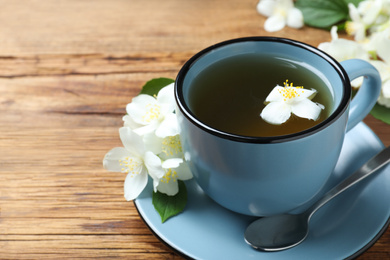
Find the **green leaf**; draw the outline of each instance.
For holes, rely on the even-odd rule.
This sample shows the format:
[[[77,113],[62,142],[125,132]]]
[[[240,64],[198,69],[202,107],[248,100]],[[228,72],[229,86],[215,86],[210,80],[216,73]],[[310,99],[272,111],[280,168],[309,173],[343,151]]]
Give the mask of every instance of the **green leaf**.
[[[390,108],[388,108],[384,106],[378,104],[377,103],[371,111],[371,115],[372,115],[376,118],[388,124],[390,124]]]
[[[140,94],[145,94],[153,96],[158,94],[159,91],[164,87],[174,82],[174,80],[169,78],[156,78],[149,81],[143,86],[141,91]]]
[[[305,24],[315,27],[324,28],[328,28],[333,25],[337,23],[347,19],[349,15],[348,5],[345,1],[335,0],[298,0],[295,4],[296,7],[301,10],[303,15]]]
[[[178,181],[179,187],[179,192],[173,196],[169,196],[165,194],[158,192],[153,192],[152,201],[154,207],[159,214],[161,218],[163,224],[167,219],[180,213],[183,211],[187,202],[187,192],[185,184],[183,181]]]

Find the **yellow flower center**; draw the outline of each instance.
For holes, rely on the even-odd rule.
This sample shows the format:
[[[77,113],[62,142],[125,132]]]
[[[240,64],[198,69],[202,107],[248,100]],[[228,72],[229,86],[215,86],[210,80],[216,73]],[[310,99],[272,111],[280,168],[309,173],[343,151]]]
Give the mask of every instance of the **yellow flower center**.
[[[182,148],[179,134],[175,136],[169,136],[164,138],[162,142],[162,150],[167,156],[181,153],[182,152]]]
[[[356,31],[357,30],[354,22],[348,21],[345,24],[345,31],[346,31],[348,35],[353,35]]]
[[[169,183],[172,179],[173,182],[176,182],[177,180],[177,172],[171,169],[168,169],[168,170],[165,175],[161,178],[161,182],[165,183]]]
[[[118,160],[121,167],[122,165],[121,171],[125,173],[130,173],[132,178],[134,174],[140,174],[140,168],[142,164],[142,162],[140,159],[129,157],[127,157],[122,160],[123,159],[121,159]]]
[[[150,104],[146,105],[146,112],[142,119],[144,122],[149,123],[154,120],[159,118],[161,112],[161,108],[159,105],[155,104]]]
[[[284,83],[284,88],[280,90],[279,89],[279,93],[283,95],[284,99],[284,101],[286,101],[293,98],[300,96],[300,95],[297,91],[297,89],[303,89],[303,87],[304,86],[299,86],[295,87],[294,88],[293,83],[288,84],[288,78]],[[302,91],[303,92],[305,90],[302,90]]]

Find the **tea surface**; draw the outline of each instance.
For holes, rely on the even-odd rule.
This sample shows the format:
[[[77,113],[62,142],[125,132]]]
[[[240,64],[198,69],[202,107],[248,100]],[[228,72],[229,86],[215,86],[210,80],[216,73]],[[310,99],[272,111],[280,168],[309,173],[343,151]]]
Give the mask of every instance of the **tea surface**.
[[[324,81],[310,70],[300,65],[296,62],[262,55],[246,54],[232,57],[214,63],[197,75],[191,84],[189,93],[190,97],[189,106],[194,115],[202,122],[216,129],[226,132],[240,135],[264,137],[285,135],[299,132],[317,125],[328,117],[332,106],[331,95],[328,87]],[[309,120],[292,115],[288,121],[280,125],[273,125],[266,122],[259,116],[265,106],[264,101],[273,88],[278,84],[282,87],[287,78],[295,86],[302,86],[306,89],[317,89],[317,95],[311,100],[325,106],[317,120]]]

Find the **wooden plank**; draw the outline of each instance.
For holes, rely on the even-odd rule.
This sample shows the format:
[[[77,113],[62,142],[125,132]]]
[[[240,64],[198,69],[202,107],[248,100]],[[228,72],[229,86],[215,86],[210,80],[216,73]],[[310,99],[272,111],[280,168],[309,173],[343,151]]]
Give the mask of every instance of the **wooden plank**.
[[[143,1],[111,0],[80,1],[76,0],[34,0],[0,1],[0,98],[0,259],[80,259],[84,258],[161,259],[182,259],[154,237],[140,218],[132,202],[125,201],[123,194],[124,174],[105,171],[102,167],[103,155],[112,148],[121,145],[118,135],[118,129],[123,123],[121,119],[125,112],[125,107],[138,92],[145,81],[158,77],[174,78],[185,61],[198,51],[217,42],[237,37],[257,35],[269,35],[296,39],[317,46],[321,42],[330,40],[330,32],[309,28],[298,30],[288,28],[276,33],[267,33],[261,28],[265,19],[255,11],[256,1],[215,0],[207,1],[147,0]],[[383,237],[359,259],[390,259],[390,229]],[[369,116],[364,120],[386,145],[390,145],[390,126]]]
[[[10,235],[5,239],[1,238],[2,246],[2,259],[51,259],[55,258],[64,259],[69,259],[73,258],[77,259],[86,258],[94,259],[109,258],[114,258],[127,255],[131,255],[131,259],[145,259],[145,253],[147,253],[149,259],[181,259],[165,247],[159,240],[152,236],[148,235],[138,235],[134,236],[124,235],[42,235],[38,236],[32,235]],[[19,250],[23,247],[23,251]]]

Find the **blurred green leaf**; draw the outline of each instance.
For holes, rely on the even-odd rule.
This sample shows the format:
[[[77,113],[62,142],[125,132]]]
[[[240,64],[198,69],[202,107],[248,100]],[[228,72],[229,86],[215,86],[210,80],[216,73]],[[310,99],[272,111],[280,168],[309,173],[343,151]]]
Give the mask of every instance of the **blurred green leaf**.
[[[153,96],[158,94],[159,91],[164,87],[174,82],[174,80],[169,78],[165,78],[161,77],[162,78],[156,78],[149,81],[143,86],[141,92],[140,90],[140,94],[145,94]]]
[[[305,24],[315,27],[322,28],[328,28],[335,24],[347,19],[349,16],[348,4],[347,1],[333,0],[298,0],[295,4],[296,7],[301,10],[303,15]]]
[[[377,103],[371,111],[371,115],[372,115],[376,118],[388,124],[390,124],[390,108],[388,108],[384,106],[378,104]]]

